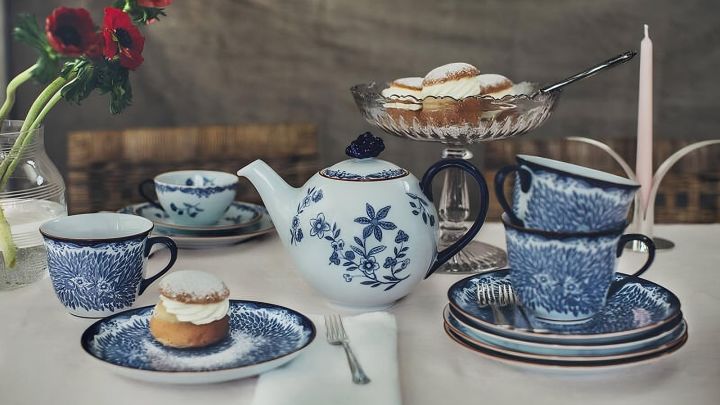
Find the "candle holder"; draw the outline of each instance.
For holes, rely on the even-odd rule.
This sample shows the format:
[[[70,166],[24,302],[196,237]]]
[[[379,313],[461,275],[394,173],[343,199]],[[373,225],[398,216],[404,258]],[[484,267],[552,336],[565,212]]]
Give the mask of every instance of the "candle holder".
[[[642,206],[640,193],[636,194],[633,211],[633,221],[630,226],[631,232],[644,234],[652,238],[655,244],[656,250],[666,250],[671,249],[675,246],[674,242],[667,239],[654,236],[654,209],[656,196],[661,182],[666,174],[674,165],[678,161],[692,151],[708,146],[716,144],[720,144],[720,139],[716,139],[697,142],[686,146],[678,150],[665,160],[658,168],[653,177],[652,185],[649,196],[647,207]],[[608,153],[621,167],[626,174],[630,179],[637,180],[635,173],[625,160],[615,151],[611,147],[606,144],[596,140],[584,137],[567,137],[566,140],[585,143],[596,147]],[[636,252],[646,252],[646,246],[641,243],[634,242],[625,247]]]

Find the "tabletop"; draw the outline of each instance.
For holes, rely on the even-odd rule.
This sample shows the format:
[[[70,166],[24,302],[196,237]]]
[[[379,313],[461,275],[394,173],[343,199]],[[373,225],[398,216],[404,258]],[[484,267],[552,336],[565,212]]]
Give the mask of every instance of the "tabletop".
[[[654,265],[643,277],[670,288],[680,299],[689,327],[689,341],[679,351],[644,364],[586,371],[508,365],[473,353],[450,340],[442,329],[442,310],[447,302],[446,289],[462,276],[437,274],[419,284],[412,293],[388,310],[396,316],[398,325],[398,353],[403,403],[411,405],[477,403],[491,404],[514,403],[553,404],[720,404],[720,273],[720,225],[656,225],[656,233],[677,243],[673,250],[659,252]],[[120,377],[101,367],[82,350],[79,343],[81,334],[94,320],[73,317],[67,313],[54,295],[50,282],[47,278],[28,287],[0,294],[0,405],[38,404],[230,404],[251,404],[257,378],[250,378],[218,384],[183,386],[145,383]],[[231,298],[265,301],[289,307],[307,314],[335,312],[294,270],[294,265],[275,234],[231,247],[205,250],[181,250],[175,269],[195,269],[213,272],[222,278],[231,290]],[[477,238],[504,247],[504,234],[500,223],[488,223]],[[620,260],[619,271],[632,271],[643,259],[642,254],[627,251]],[[159,296],[156,284],[136,301],[136,306],[153,305]],[[167,262],[167,252],[159,252],[150,259],[148,273],[152,274]]]

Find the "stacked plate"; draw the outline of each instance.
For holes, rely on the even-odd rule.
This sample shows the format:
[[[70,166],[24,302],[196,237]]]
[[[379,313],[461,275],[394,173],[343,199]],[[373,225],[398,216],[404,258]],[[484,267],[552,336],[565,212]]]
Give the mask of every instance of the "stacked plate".
[[[141,216],[152,221],[155,225],[153,233],[172,237],[176,244],[181,248],[199,249],[232,245],[270,232],[275,228],[265,208],[259,205],[237,201],[232,203],[221,219],[215,224],[207,226],[191,226],[174,224],[165,211],[161,208],[149,203],[139,203],[122,208],[117,212]]]
[[[686,342],[689,330],[680,309],[680,302],[674,294],[661,286],[640,278],[634,278],[620,273],[616,274],[616,282],[623,282],[622,287],[609,299],[602,311],[588,321],[577,324],[557,324],[537,319],[517,305],[497,306],[481,306],[477,294],[478,288],[498,288],[503,285],[511,286],[508,268],[465,278],[452,285],[448,291],[449,302],[444,311],[444,325],[446,333],[456,342],[478,353],[509,362],[535,365],[569,367],[587,367],[610,366],[644,361],[675,351]]]

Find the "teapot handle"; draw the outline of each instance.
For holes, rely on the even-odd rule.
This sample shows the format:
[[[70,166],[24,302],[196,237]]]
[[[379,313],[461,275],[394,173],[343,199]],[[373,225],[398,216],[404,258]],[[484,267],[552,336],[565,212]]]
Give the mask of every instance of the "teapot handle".
[[[424,175],[420,183],[421,189],[431,203],[433,201],[432,190],[432,179],[441,171],[448,168],[457,168],[469,174],[477,183],[480,188],[480,209],[474,222],[468,231],[454,243],[438,253],[435,261],[430,268],[425,276],[426,279],[437,270],[440,266],[446,262],[466,246],[474,238],[481,228],[486,218],[489,202],[489,194],[487,184],[481,172],[475,166],[463,159],[445,159],[436,163],[429,168]]]

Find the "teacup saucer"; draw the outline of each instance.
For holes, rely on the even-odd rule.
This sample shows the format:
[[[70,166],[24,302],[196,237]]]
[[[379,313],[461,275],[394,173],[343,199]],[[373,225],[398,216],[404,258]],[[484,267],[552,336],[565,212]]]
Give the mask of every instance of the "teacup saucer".
[[[244,202],[234,201],[228,208],[224,215],[216,224],[204,226],[195,226],[175,224],[169,216],[164,210],[149,203],[143,203],[135,204],[122,208],[117,212],[137,215],[153,221],[158,232],[168,234],[166,233],[189,235],[198,235],[230,233],[242,228],[250,226],[259,222],[264,212],[264,208],[258,205]]]
[[[445,325],[456,334],[468,341],[481,345],[486,345],[500,351],[505,351],[522,356],[538,355],[542,358],[549,356],[558,356],[570,361],[573,357],[583,359],[599,359],[620,358],[626,356],[638,356],[645,352],[650,351],[665,344],[675,341],[688,330],[686,322],[681,322],[671,329],[646,338],[633,341],[613,344],[595,345],[563,345],[533,342],[529,342],[505,337],[474,328],[463,321],[462,317],[453,313],[448,304],[443,312]]]
[[[444,323],[444,329],[448,336],[457,343],[481,355],[513,365],[565,368],[580,369],[604,368],[608,367],[625,366],[645,362],[668,354],[677,350],[685,344],[688,338],[687,330],[672,341],[648,351],[636,355],[602,358],[585,358],[581,360],[549,356],[545,357],[539,356],[528,356],[497,349],[490,345],[481,344],[468,340],[461,335],[453,331],[448,325]]]
[[[496,324],[491,307],[479,306],[476,292],[478,284],[510,284],[509,269],[504,269],[482,274],[470,276],[453,284],[448,291],[448,297],[453,310],[462,315],[472,327],[494,334],[524,341],[568,345],[609,344],[637,340],[674,327],[682,319],[679,300],[673,293],[663,287],[642,278],[635,278],[626,284],[609,299],[602,311],[585,323],[569,325],[544,322],[537,319],[533,320],[533,328],[544,332],[536,332],[519,328],[512,329]],[[615,281],[621,281],[630,276],[617,272]]]
[[[154,307],[150,306],[125,311],[103,319],[90,326],[81,336],[81,345],[88,354],[119,374],[143,381],[181,384],[212,383],[232,380],[260,374],[290,361],[302,352],[315,338],[316,330],[311,320],[294,310],[273,304],[251,301],[231,300],[228,314],[230,318],[230,333],[226,339],[214,345],[196,349],[174,349],[163,346],[150,335],[148,323]]]
[[[168,233],[156,232],[161,235],[170,236],[180,249],[202,249],[215,248],[229,246],[270,233],[275,229],[274,225],[270,217],[263,208],[264,213],[258,223],[242,228],[230,233],[199,235],[187,235],[172,233]]]

